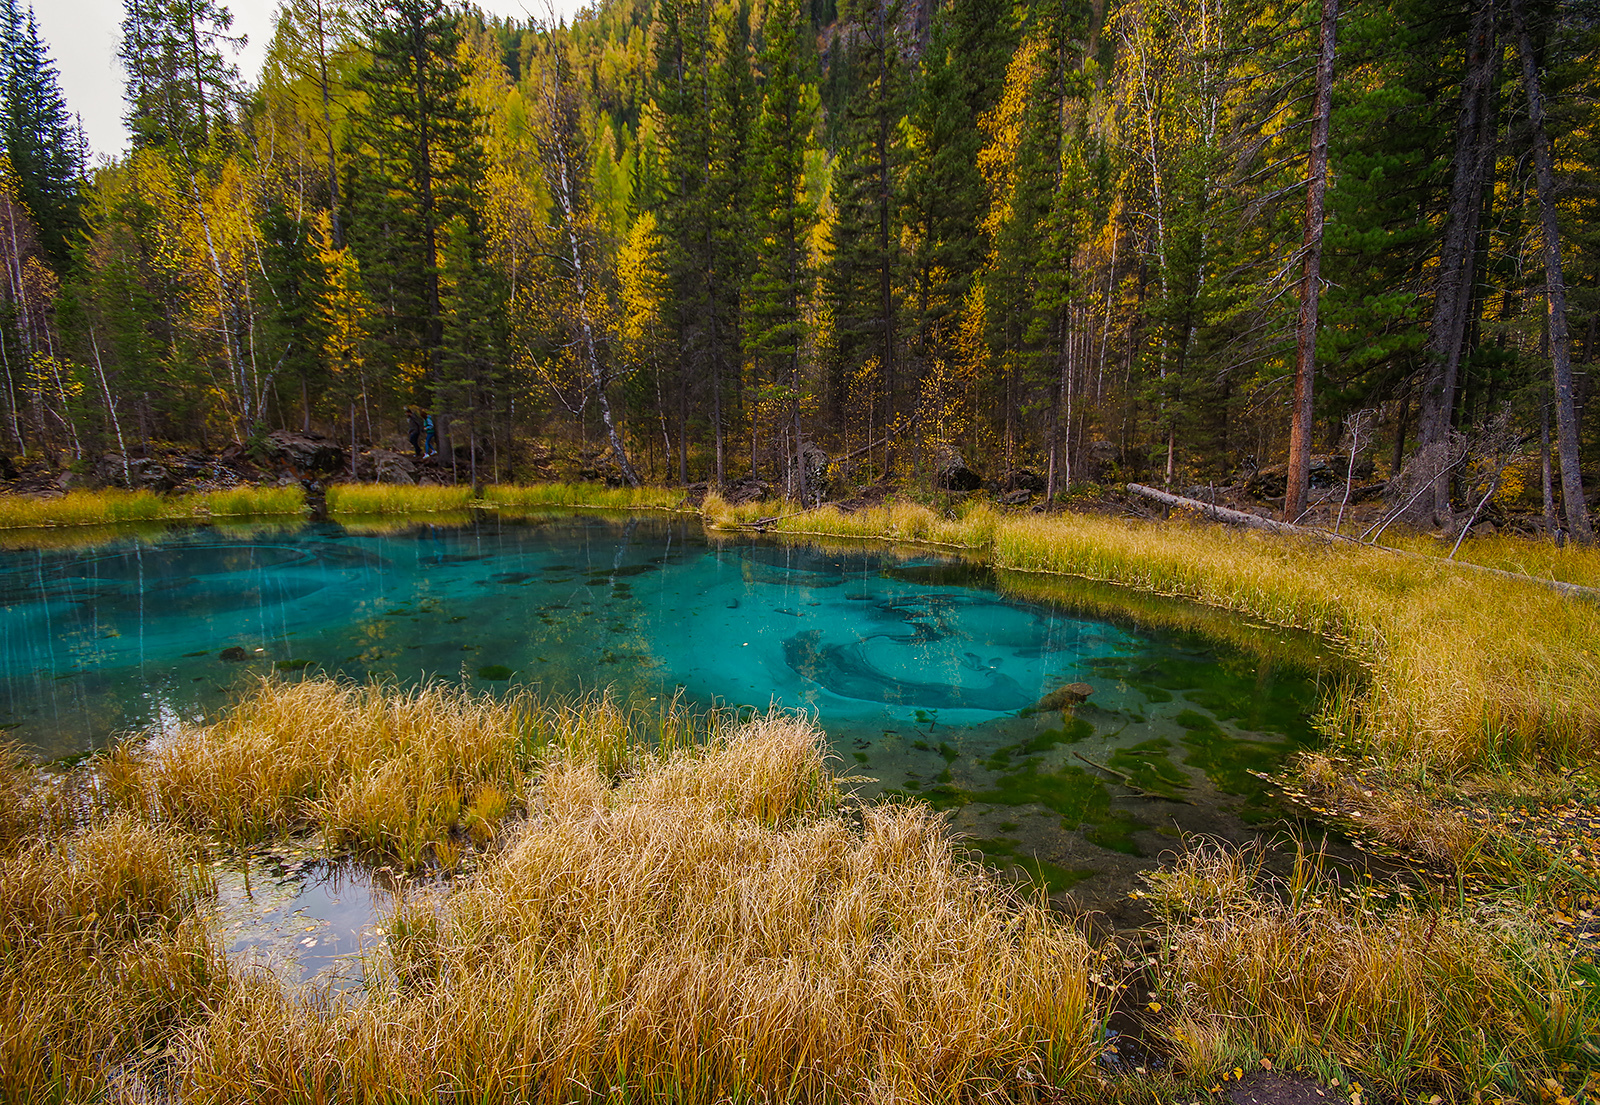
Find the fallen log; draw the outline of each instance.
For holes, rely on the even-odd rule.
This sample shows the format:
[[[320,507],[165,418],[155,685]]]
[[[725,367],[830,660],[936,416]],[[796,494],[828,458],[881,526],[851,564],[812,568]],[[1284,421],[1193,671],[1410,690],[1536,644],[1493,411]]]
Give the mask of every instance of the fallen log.
[[[1407,550],[1367,543],[1325,530],[1295,525],[1173,494],[1130,482],[1125,488],[1131,493],[1174,507],[1195,511],[1217,520],[1275,532],[1315,538],[1326,541],[1339,540],[1405,557],[1463,568],[1504,578],[1541,585],[1572,597],[1600,600],[1600,589],[1517,573],[1464,561],[1429,556]]]
[[[1198,511],[1217,520],[1278,532],[1327,537],[1325,533],[1245,512],[1217,506],[1203,501],[1176,495],[1135,483],[1128,483],[1125,488],[1131,493],[1145,497],[1169,506]]]

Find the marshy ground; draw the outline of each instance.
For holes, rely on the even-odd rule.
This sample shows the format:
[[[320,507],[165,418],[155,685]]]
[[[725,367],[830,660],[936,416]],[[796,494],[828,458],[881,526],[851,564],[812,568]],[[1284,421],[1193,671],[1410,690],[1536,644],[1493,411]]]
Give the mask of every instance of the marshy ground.
[[[61,769],[10,756],[1,786],[0,1093],[8,1100],[587,1100],[602,1098],[1245,1100],[1297,1088],[1261,1079],[1304,1072],[1328,1100],[1581,1100],[1594,1070],[1599,977],[1592,964],[1596,717],[1595,610],[1530,585],[1462,579],[1446,565],[1207,530],[898,506],[850,515],[811,512],[787,524],[806,541],[874,536],[926,542],[991,570],[1002,610],[1031,602],[1111,615],[1118,632],[1198,633],[1227,643],[1238,667],[1171,645],[1158,663],[1111,653],[1080,657],[1095,692],[1084,705],[968,726],[944,709],[909,713],[898,741],[828,743],[805,716],[685,709],[683,700],[551,699],[468,669],[469,688],[342,682],[309,667],[281,670],[232,707]],[[336,897],[360,880],[370,918],[352,929],[355,975],[311,985],[226,954],[247,901],[286,945],[323,951],[326,925],[297,936],[286,884]],[[784,623],[772,655],[827,689],[894,672],[886,653],[837,653],[775,609],[755,621]],[[1122,923],[1086,920],[1072,846],[1130,859]],[[1337,639],[1364,674],[1278,695],[1267,671],[1305,670],[1288,626]],[[1244,827],[1277,796],[1304,812],[1302,847],[1264,832],[1181,835],[1214,797]],[[993,667],[955,652],[948,687],[1004,692]],[[1128,743],[1108,738],[1135,714],[1164,729]],[[1503,548],[1578,578],[1588,562]],[[1321,701],[1314,725],[1289,706],[1306,692]],[[741,516],[711,501],[707,518],[731,526]],[[1370,866],[1338,836],[1386,855]],[[337,860],[355,883],[324,883]]]

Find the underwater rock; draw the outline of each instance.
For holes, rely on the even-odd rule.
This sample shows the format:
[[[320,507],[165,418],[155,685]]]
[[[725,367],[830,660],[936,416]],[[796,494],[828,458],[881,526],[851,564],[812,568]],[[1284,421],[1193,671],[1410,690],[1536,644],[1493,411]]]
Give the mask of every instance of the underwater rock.
[[[1083,702],[1093,693],[1094,688],[1086,683],[1076,682],[1058,687],[1046,694],[1035,704],[1034,709],[1039,711],[1064,709]]]
[[[222,650],[218,655],[220,659],[227,662],[242,662],[251,658],[250,652],[241,647],[237,646],[233,646]]]

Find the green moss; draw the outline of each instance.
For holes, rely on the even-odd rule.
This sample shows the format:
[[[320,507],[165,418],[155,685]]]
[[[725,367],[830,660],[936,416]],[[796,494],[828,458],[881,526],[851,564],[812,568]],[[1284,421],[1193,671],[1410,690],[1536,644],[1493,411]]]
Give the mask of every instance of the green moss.
[[[1292,746],[1239,739],[1221,729],[1214,720],[1193,710],[1184,710],[1174,720],[1187,731],[1182,741],[1189,750],[1184,762],[1201,769],[1223,792],[1243,796],[1246,800],[1245,816],[1249,819],[1259,815],[1266,796],[1266,787],[1252,772],[1266,773],[1276,769],[1291,750]]]
[[[961,804],[974,801],[1006,806],[1040,805],[1060,815],[1067,829],[1083,828],[1087,839],[1100,846],[1133,855],[1140,854],[1131,834],[1145,826],[1125,812],[1112,808],[1109,793],[1101,783],[1079,768],[1067,766],[1054,771],[1040,772],[1036,764],[1030,762],[1020,770],[1000,777],[989,790],[973,793],[958,792],[965,800]]]
[[[484,665],[477,670],[478,677],[490,681],[500,681],[509,680],[514,673],[514,670],[503,665]]]
[[[315,661],[308,659],[286,659],[273,661],[273,669],[277,671],[301,671],[313,665]]]
[[[1045,887],[1052,894],[1068,891],[1077,883],[1096,874],[1093,870],[1068,869],[1031,855],[1019,854],[1017,841],[1003,839],[973,839],[968,844],[994,866],[1000,867],[1013,865],[1024,870],[1035,884]]]
[[[1129,775],[1133,785],[1148,793],[1176,799],[1179,791],[1189,786],[1189,776],[1170,759],[1171,742],[1163,738],[1157,738],[1125,748],[1117,749],[1108,759],[1108,766]]]
[[[1048,729],[1025,741],[1001,747],[983,761],[983,766],[992,771],[1003,771],[1012,766],[1013,758],[1023,759],[1041,754],[1055,747],[1066,744],[1074,744],[1094,735],[1094,727],[1087,721],[1074,717],[1068,717],[1063,727]]]
[[[858,764],[865,765],[869,765],[869,759],[866,754],[859,752],[852,753],[854,759]]]

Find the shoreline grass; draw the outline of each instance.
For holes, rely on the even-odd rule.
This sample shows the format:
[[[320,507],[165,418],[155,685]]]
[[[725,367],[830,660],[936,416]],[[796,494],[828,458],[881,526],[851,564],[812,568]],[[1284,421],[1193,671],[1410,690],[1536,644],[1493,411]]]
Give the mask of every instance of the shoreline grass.
[[[98,491],[76,491],[54,498],[0,495],[0,529],[23,529],[72,526],[94,526],[218,517],[265,516],[303,513],[304,493],[298,485],[287,487],[247,486],[225,490],[170,496],[141,490],[132,492],[114,489]]]
[[[1418,902],[1370,882],[1340,883],[1302,852],[1288,877],[1265,876],[1260,851],[1209,844],[1194,848],[1169,867],[1146,876],[1151,890],[1144,896],[1161,921],[1156,973],[1160,1028],[1181,1068],[1208,1076],[1270,1055],[1279,1068],[1313,1069],[1351,1085],[1352,1074],[1393,1100],[1425,1100],[1431,1091],[1447,1100],[1552,1099],[1596,1064],[1595,1034],[1600,1028],[1599,972],[1559,944],[1536,916],[1503,898],[1475,902]]]
[[[613,487],[584,483],[542,483],[527,485],[492,484],[483,489],[483,506],[504,512],[522,510],[544,510],[552,508],[572,508],[628,511],[645,510],[696,513],[695,508],[684,506],[684,494],[678,489],[642,486],[637,488]]]
[[[395,514],[461,511],[475,505],[476,496],[471,486],[453,486],[356,483],[334,483],[327,488],[327,506],[330,514],[371,516]]]

